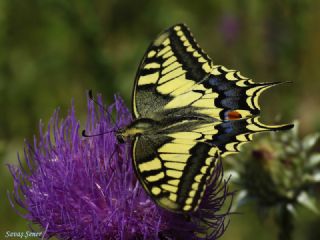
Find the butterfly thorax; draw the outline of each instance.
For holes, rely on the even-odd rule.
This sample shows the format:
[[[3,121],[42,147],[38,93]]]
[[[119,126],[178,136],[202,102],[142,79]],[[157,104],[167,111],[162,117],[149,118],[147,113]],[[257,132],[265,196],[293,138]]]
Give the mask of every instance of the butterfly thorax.
[[[134,139],[136,136],[144,134],[150,134],[155,128],[158,125],[157,122],[151,119],[145,118],[140,118],[142,119],[137,119],[135,120],[130,124],[124,128],[117,131],[116,134],[117,140],[121,143]]]
[[[117,131],[116,136],[119,143],[123,143],[132,140],[138,136],[148,136],[153,135],[151,136],[167,134],[171,132],[181,131],[185,129],[189,129],[196,125],[210,123],[214,122],[215,120],[210,118],[210,119],[203,117],[202,119],[198,116],[189,116],[187,117],[174,117],[176,118],[169,117],[165,118],[160,121],[155,120],[150,118],[140,118],[136,119],[130,124],[124,128]]]

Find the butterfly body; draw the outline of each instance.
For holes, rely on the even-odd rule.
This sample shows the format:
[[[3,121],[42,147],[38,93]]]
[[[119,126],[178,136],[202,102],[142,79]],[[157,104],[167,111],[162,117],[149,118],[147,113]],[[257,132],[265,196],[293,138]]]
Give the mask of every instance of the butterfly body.
[[[119,142],[124,143],[122,142],[127,142],[128,140],[132,140],[137,136],[144,134],[145,135],[151,134],[154,129],[156,129],[157,124],[154,120],[150,119],[142,118],[143,119],[138,119],[134,121],[124,129],[119,129],[116,133],[117,138]]]
[[[189,212],[196,211],[200,204],[210,177],[214,171],[217,157],[239,152],[241,145],[251,140],[253,134],[265,131],[288,129],[293,125],[268,126],[259,122],[258,117],[260,110],[258,103],[258,98],[263,91],[279,83],[254,83],[251,79],[243,77],[238,71],[228,69],[220,65],[214,65],[211,60],[197,44],[188,28],[183,24],[177,24],[160,34],[150,46],[141,62],[136,77],[132,97],[133,122],[125,128],[118,131],[116,135],[120,142],[131,141],[133,145],[132,150],[133,164],[137,177],[146,191],[158,205],[168,210],[176,212]]]

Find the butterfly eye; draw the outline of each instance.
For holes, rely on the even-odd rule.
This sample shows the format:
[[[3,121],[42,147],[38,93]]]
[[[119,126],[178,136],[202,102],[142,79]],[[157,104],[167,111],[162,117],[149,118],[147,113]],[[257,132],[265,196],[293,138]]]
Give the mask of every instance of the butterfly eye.
[[[121,144],[125,143],[125,141],[122,135],[121,134],[117,134],[116,137],[119,144]]]

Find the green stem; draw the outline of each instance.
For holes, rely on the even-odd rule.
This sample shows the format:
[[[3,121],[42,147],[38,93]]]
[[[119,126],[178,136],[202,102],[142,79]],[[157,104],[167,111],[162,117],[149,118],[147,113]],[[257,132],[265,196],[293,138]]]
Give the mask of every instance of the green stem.
[[[278,229],[279,227],[278,238],[280,240],[292,240],[293,238],[293,233],[294,227],[293,220],[293,216],[287,208],[285,203],[280,208],[280,210],[279,215],[277,219]]]

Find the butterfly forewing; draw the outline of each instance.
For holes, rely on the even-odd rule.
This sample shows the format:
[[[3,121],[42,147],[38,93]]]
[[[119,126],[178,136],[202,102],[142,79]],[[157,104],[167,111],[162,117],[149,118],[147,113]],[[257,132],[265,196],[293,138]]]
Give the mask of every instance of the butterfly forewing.
[[[173,108],[188,106],[192,102],[199,98],[202,94],[189,90],[205,90],[204,86],[196,83],[208,77],[212,69],[212,63],[208,56],[201,50],[193,38],[191,33],[185,25],[179,24],[163,32],[153,43],[147,51],[140,65],[136,78],[133,96],[133,111],[136,118],[141,117],[154,117],[158,115],[154,112],[162,113]]]
[[[261,112],[258,103],[258,98],[262,92],[279,83],[254,83],[252,80],[242,76],[239,71],[227,69],[226,67],[219,65],[214,65],[206,53],[199,47],[188,28],[183,24],[178,24],[163,32],[151,45],[148,49],[140,65],[136,78],[133,93],[133,111],[136,118],[142,117],[159,118],[163,118],[163,115],[174,114],[182,109],[187,108],[184,112],[195,115],[203,115],[222,120],[227,119],[230,112],[236,112],[239,119],[255,116]]]

